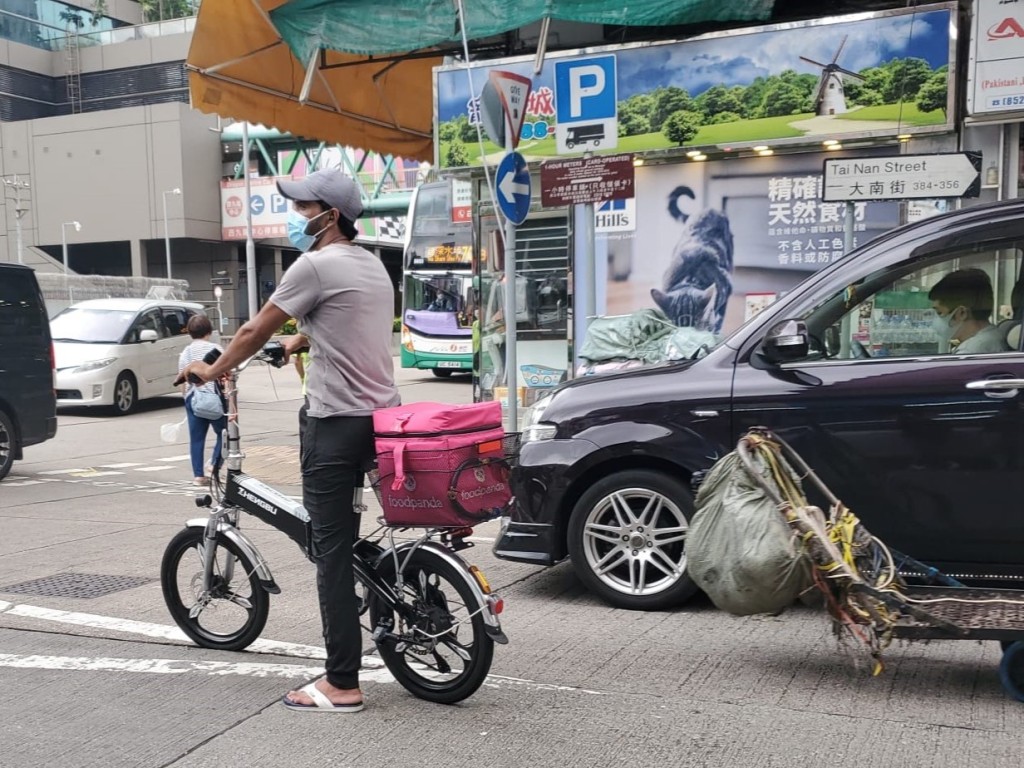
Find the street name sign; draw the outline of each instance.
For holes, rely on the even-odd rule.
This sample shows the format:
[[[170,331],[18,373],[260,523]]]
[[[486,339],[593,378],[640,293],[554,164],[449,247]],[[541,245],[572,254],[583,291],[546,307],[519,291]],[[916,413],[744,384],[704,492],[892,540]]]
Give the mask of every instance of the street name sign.
[[[969,197],[977,197],[980,191],[981,152],[962,152],[858,158],[831,158],[824,161],[822,201],[826,202],[903,200]]]
[[[634,197],[634,181],[635,171],[632,154],[624,154],[565,160],[549,161],[541,165],[541,185],[542,203],[544,207],[555,207],[578,204],[595,203],[616,199],[626,199]]]
[[[503,214],[512,222],[517,225],[522,224],[529,212],[531,193],[530,175],[527,164],[523,156],[516,152],[510,152],[504,156],[498,167],[496,176],[498,205]]]

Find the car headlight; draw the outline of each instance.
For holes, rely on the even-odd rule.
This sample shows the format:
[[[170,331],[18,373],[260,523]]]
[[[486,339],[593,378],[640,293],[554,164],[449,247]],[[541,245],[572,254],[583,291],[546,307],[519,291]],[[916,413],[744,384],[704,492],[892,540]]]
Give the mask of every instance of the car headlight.
[[[522,427],[521,442],[524,443],[555,438],[557,427],[553,424],[541,422],[543,415],[551,400],[552,395],[544,395],[525,411],[522,420]]]
[[[75,368],[76,372],[85,372],[102,369],[110,365],[115,362],[117,358],[113,357],[85,362]]]

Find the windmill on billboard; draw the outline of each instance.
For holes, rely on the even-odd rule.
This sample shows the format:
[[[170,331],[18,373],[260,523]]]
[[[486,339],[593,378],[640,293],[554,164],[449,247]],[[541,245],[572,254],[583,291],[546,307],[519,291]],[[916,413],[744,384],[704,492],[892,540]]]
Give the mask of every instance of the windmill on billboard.
[[[803,61],[823,69],[816,95],[816,115],[825,116],[840,114],[847,111],[844,90],[844,76],[860,81],[865,81],[861,75],[844,68],[837,63],[849,36],[845,34],[840,44],[830,63],[824,64],[803,56],[798,57]]]

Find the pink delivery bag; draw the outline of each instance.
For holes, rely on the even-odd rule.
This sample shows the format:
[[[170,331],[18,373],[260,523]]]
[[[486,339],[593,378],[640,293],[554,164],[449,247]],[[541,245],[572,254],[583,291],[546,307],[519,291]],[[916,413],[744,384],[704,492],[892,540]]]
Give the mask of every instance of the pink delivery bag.
[[[499,516],[510,503],[509,466],[505,453],[505,436],[500,401],[458,405],[429,402],[416,403],[375,411],[373,419],[379,480],[376,486],[386,524],[407,527],[461,527]]]

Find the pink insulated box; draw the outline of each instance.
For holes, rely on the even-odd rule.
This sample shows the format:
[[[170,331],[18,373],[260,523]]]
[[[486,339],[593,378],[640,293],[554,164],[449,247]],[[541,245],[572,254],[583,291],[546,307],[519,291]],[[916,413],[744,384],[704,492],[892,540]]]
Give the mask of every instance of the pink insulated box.
[[[375,411],[373,418],[379,477],[379,494],[385,520],[389,525],[416,527],[458,527],[472,524],[500,515],[512,499],[508,479],[509,467],[505,457],[501,405],[499,401],[458,405],[429,402],[416,403]]]

